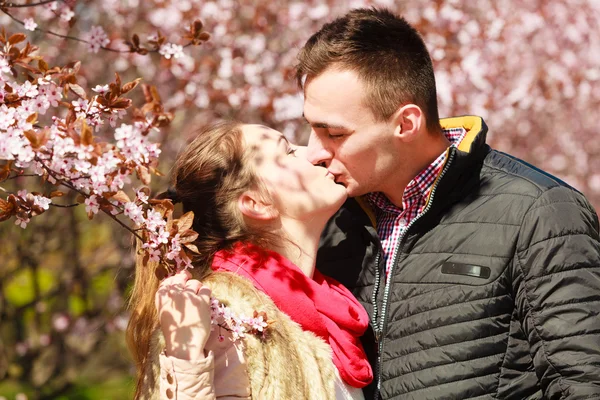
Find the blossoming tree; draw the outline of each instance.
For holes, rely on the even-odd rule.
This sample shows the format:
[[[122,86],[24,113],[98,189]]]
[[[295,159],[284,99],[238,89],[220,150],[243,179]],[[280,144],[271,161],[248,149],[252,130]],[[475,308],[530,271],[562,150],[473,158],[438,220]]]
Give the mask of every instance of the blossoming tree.
[[[434,59],[441,115],[481,114],[490,127],[490,144],[523,158],[559,176],[588,195],[597,208],[600,204],[600,143],[596,139],[595,111],[600,105],[600,57],[596,51],[600,40],[595,24],[600,18],[600,5],[592,0],[576,0],[568,7],[560,0],[541,1],[505,0],[500,1],[422,0],[399,4],[392,1],[269,1],[109,0],[98,2],[86,0],[0,0],[0,216],[0,257],[6,261],[0,271],[0,381],[5,378],[34,398],[53,398],[72,390],[79,376],[97,377],[99,366],[127,372],[127,357],[114,357],[122,349],[121,332],[128,318],[122,307],[134,261],[129,237],[137,236],[147,261],[161,261],[168,270],[188,265],[194,248],[189,214],[169,223],[164,217],[174,212],[169,202],[151,200],[153,192],[167,188],[159,168],[167,171],[177,152],[199,126],[221,117],[271,125],[298,142],[304,142],[308,129],[302,120],[302,96],[292,78],[296,53],[304,41],[325,22],[355,6],[387,6],[406,16],[422,33]],[[122,382],[124,398],[129,398],[128,386]]]

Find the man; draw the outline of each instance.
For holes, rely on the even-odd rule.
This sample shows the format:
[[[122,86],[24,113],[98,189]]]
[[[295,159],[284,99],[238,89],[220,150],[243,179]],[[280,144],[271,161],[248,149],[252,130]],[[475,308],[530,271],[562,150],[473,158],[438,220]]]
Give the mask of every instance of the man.
[[[372,356],[376,378],[366,398],[407,399],[600,399],[600,247],[597,215],[583,195],[556,178],[512,156],[490,149],[485,143],[487,128],[481,117],[462,117],[439,120],[432,63],[421,37],[405,20],[385,10],[356,9],[328,24],[310,38],[300,52],[297,77],[305,95],[304,114],[312,129],[306,154],[312,163],[325,165],[351,197],[325,230],[316,266],[351,288],[370,314],[373,334],[364,338],[365,349]]]

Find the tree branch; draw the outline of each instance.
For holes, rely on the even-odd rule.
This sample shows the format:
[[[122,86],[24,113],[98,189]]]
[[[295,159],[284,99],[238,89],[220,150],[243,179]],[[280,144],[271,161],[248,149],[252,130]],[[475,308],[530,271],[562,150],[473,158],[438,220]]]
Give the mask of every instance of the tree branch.
[[[34,174],[18,174],[10,177],[6,178],[6,180],[10,180],[15,179],[21,177],[40,177],[40,175]]]
[[[42,0],[41,2],[35,3],[24,4],[6,3],[4,4],[0,3],[0,7],[7,8],[20,8],[33,7],[51,3],[60,1],[58,0]]]
[[[87,198],[89,195],[73,186],[69,182],[65,181],[57,176],[55,172],[48,168],[45,164],[43,160],[36,156],[35,160],[39,162],[48,173],[60,184],[70,189]],[[144,242],[143,238],[138,234],[131,228],[125,224],[116,217],[109,212],[102,209],[103,212],[122,226],[143,242]]]
[[[92,44],[90,42],[80,38],[72,36],[59,34],[59,33],[36,27],[33,31],[37,31],[51,35],[62,38],[76,41],[88,44]],[[119,53],[138,53],[137,51],[131,50],[122,50],[101,46],[98,48],[108,51]],[[7,15],[14,21],[24,26],[26,24],[15,17],[6,10],[4,6],[0,5],[0,10]],[[158,53],[159,49],[145,49],[149,53]],[[194,43],[190,42],[183,46],[183,49],[190,46]]]

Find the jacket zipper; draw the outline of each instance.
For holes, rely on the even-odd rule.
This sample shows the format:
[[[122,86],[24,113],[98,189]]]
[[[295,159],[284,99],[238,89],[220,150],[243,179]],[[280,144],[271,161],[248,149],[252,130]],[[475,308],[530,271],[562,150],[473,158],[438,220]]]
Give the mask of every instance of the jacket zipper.
[[[378,323],[378,315],[377,294],[379,289],[380,281],[380,277],[379,264],[381,253],[381,246],[378,250],[377,255],[375,261],[375,286],[373,291],[371,300],[373,307],[373,314],[371,322],[375,331],[376,339],[377,343],[379,340],[377,334],[379,330]]]
[[[449,153],[448,160],[445,166],[432,189],[427,206],[420,214],[409,223],[400,238],[393,255],[392,262],[388,275],[387,273],[382,304],[380,321],[377,325],[378,332],[375,333],[378,345],[377,368],[377,389],[375,395],[375,400],[379,400],[379,393],[381,389],[381,378],[382,362],[381,355],[383,351],[385,339],[384,334],[387,327],[387,321],[386,317],[387,311],[387,304],[391,283],[391,277],[396,266],[397,262],[397,256],[400,250],[403,246],[406,235],[415,222],[428,212],[431,207],[437,187],[448,169],[453,160],[455,152],[455,147],[451,147]],[[377,267],[376,274],[380,270]]]
[[[380,273],[379,264],[380,258],[382,251],[381,246],[379,246],[375,262],[375,286],[373,291],[371,300],[373,307],[373,316],[371,321],[374,331],[376,344],[379,346],[380,339],[379,334],[380,330],[378,324],[378,314],[377,295],[379,290],[380,282]],[[377,352],[377,359],[375,371],[375,377],[379,382],[380,366],[380,352],[378,347]]]

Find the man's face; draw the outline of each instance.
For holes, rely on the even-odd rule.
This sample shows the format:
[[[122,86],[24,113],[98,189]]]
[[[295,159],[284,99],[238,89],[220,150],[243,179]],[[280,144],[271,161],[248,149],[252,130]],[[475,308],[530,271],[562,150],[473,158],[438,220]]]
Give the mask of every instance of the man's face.
[[[348,70],[329,69],[306,82],[305,89],[304,116],[312,128],[307,149],[307,159],[314,164],[323,164],[335,177],[336,182],[345,186],[349,196],[359,196],[370,192],[385,191],[385,183],[399,166],[399,156],[395,150],[393,140],[394,126],[389,121],[377,122],[370,109],[365,106],[364,100],[366,89],[355,72]]]

